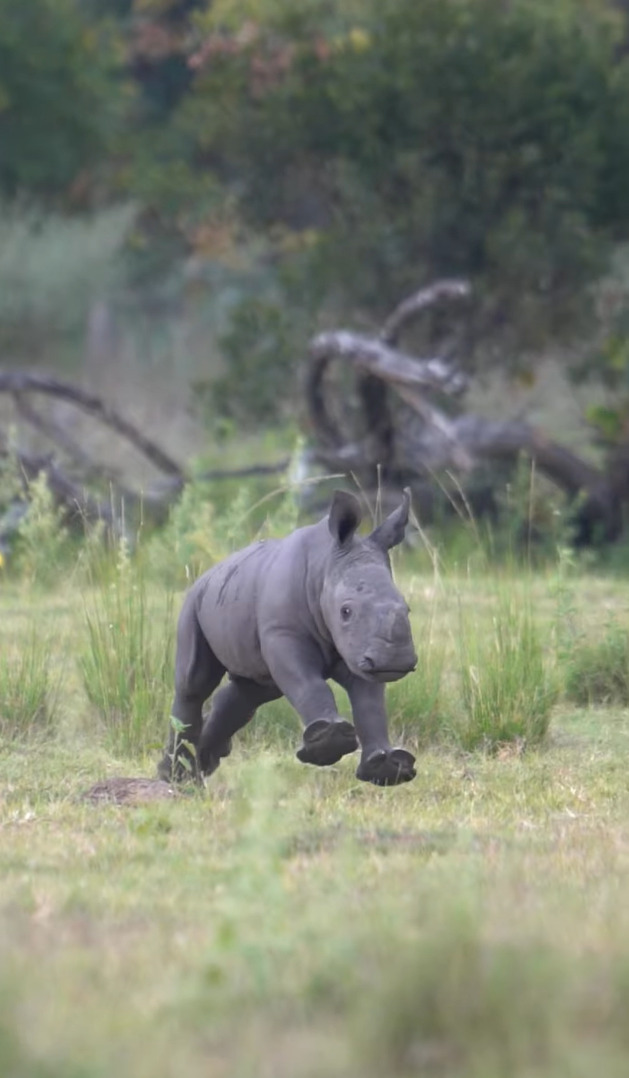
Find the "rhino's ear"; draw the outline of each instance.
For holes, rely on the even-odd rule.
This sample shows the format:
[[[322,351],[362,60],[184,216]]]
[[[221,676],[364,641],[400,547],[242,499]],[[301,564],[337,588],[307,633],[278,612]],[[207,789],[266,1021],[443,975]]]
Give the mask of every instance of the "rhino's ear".
[[[369,536],[369,540],[384,550],[388,550],[402,542],[408,522],[409,516],[411,495],[410,488],[406,487],[403,492],[402,504],[385,519]]]
[[[336,490],[334,493],[329,513],[328,522],[330,533],[339,545],[343,545],[351,540],[362,519],[362,512],[360,504],[355,496],[346,491]]]

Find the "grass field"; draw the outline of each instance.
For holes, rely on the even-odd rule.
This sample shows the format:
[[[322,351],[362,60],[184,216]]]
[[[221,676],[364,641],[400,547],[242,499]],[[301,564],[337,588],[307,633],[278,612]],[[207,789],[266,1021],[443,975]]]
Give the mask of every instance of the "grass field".
[[[410,598],[420,661],[418,673],[390,691],[392,724],[405,743],[418,746],[418,776],[407,786],[383,790],[356,782],[351,758],[322,771],[297,762],[298,722],[282,703],[261,714],[203,791],[136,806],[85,803],[80,794],[108,775],[152,775],[159,745],[134,756],[114,752],[82,684],[79,659],[85,644],[84,596],[78,587],[40,595],[5,583],[0,594],[0,652],[13,655],[27,647],[35,625],[50,647],[49,722],[45,736],[10,738],[0,750],[0,1070],[1,1078],[171,1078],[295,1078],[432,1075],[482,1078],[627,1077],[629,1059],[629,714],[624,706],[577,707],[565,696],[566,672],[579,633],[598,640],[609,621],[627,626],[629,585],[592,577],[562,581],[554,574],[499,580],[485,576],[439,580],[405,571],[400,584]],[[541,748],[529,749],[516,738],[488,753],[465,751],[453,733],[461,704],[460,673],[478,642],[488,641],[488,665],[500,599],[525,591],[557,693],[549,732]],[[152,593],[147,614],[164,608]]]

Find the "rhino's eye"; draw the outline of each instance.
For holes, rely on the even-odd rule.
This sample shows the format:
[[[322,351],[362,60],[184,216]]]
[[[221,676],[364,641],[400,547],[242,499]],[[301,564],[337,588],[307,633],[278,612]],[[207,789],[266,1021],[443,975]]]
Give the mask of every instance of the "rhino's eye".
[[[342,621],[346,622],[350,619],[352,612],[351,607],[347,605],[343,605],[340,612]]]

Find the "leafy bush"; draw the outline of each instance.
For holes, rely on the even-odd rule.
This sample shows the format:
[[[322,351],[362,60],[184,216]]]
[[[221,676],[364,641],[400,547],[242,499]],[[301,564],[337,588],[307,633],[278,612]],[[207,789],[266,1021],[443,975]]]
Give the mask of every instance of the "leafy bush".
[[[2,113],[2,146],[0,154],[0,193],[12,198],[23,193],[51,196],[58,195],[108,149],[123,97],[115,76],[119,61],[113,42],[96,22],[86,23],[85,5],[66,0],[0,0],[0,98]]]
[[[204,15],[208,48],[197,57],[199,76],[174,121],[182,133],[202,129],[204,145],[211,144],[217,175],[223,178],[246,219],[261,229],[276,229],[278,256],[284,263],[310,261],[310,288],[370,312],[385,311],[427,276],[456,272],[481,280],[490,297],[490,311],[511,336],[534,344],[556,328],[572,329],[581,307],[581,286],[599,271],[610,215],[616,228],[626,227],[625,174],[629,157],[627,63],[618,50],[617,27],[608,7],[583,0],[562,0],[550,5],[528,0],[505,4],[497,0],[404,0],[395,4],[296,5],[287,0],[270,6],[250,33],[230,36],[214,6]],[[509,309],[508,331],[501,311]]]
[[[300,361],[305,337],[296,326],[294,318],[284,304],[257,298],[241,300],[232,313],[230,326],[219,342],[228,370],[212,385],[212,399],[215,410],[221,415],[256,424],[269,426],[279,419],[294,388],[295,372]]]

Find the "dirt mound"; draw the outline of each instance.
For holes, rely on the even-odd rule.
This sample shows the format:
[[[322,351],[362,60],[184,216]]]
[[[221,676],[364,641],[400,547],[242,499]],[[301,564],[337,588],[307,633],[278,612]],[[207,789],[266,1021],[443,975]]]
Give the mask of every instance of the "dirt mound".
[[[81,800],[97,803],[136,804],[153,801],[169,800],[178,796],[177,791],[166,782],[160,779],[114,777],[98,782],[81,796]]]

